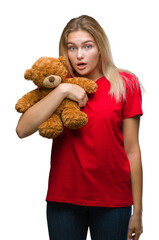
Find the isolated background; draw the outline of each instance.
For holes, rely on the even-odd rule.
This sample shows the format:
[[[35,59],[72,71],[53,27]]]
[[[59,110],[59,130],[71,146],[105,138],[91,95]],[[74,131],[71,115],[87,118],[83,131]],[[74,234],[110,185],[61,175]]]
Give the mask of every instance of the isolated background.
[[[10,1],[6,1],[0,4],[0,22],[1,26],[0,49],[1,72],[0,91],[1,130],[0,159],[0,238],[4,240],[14,239],[19,240],[48,240],[47,226],[45,213],[46,209],[45,195],[46,196],[50,162],[51,140],[45,139],[41,137],[37,133],[25,139],[19,139],[15,132],[16,125],[20,115],[14,109],[15,104],[19,98],[29,91],[35,88],[35,85],[31,82],[24,80],[23,74],[27,68],[30,68],[34,61],[43,56],[49,56],[58,57],[58,44],[61,33],[66,23],[72,18],[84,14],[94,17],[104,28],[109,39],[115,64],[119,67],[127,69],[135,73],[139,78],[145,89],[143,96],[143,108],[144,114],[141,119],[140,132],[140,143],[142,151],[143,166],[144,172],[144,210],[143,214],[144,232],[140,239],[142,240],[155,239],[158,235],[158,205],[159,199],[157,182],[159,181],[158,172],[158,165],[159,155],[158,151],[159,117],[158,111],[159,95],[159,76],[158,71],[159,41],[158,24],[159,20],[158,9],[158,1],[153,0],[149,1],[145,0],[116,0],[94,1],[90,0],[70,1],[33,0],[23,1],[18,0]],[[88,240],[90,236],[88,231]]]

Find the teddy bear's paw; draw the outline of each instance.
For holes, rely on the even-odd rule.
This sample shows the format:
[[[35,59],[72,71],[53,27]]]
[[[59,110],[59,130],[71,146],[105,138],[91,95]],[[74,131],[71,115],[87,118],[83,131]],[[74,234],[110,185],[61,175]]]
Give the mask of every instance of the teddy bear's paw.
[[[96,92],[97,88],[97,84],[93,81],[91,80],[90,79],[88,83],[88,79],[86,83],[84,83],[83,87],[87,93],[91,93],[89,94]]]
[[[62,119],[64,126],[65,126],[70,129],[75,129],[80,128],[87,124],[88,120],[87,115],[85,113],[78,110],[79,111],[75,111],[71,109],[65,109],[62,113]]]
[[[20,113],[24,113],[27,109],[31,107],[32,106],[28,103],[27,105],[23,105],[23,104],[18,103],[15,105],[15,109]]]
[[[43,129],[41,130],[40,128],[39,133],[42,137],[49,138],[50,139],[55,138],[60,135],[61,131],[57,132],[56,130],[56,132],[52,129]]]
[[[54,138],[55,138],[61,134],[62,130],[63,129],[57,129],[59,130],[55,129],[57,130],[50,128],[45,128],[43,129],[39,129],[39,134],[44,137],[47,138],[51,138],[49,139]]]
[[[44,137],[49,138],[55,138],[61,134],[63,130],[63,128],[62,124],[45,122],[43,123],[39,126],[39,134]]]

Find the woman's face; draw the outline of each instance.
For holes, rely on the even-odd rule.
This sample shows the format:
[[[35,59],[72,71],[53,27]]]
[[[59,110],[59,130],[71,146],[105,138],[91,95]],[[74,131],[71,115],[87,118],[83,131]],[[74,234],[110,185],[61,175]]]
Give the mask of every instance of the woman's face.
[[[95,81],[96,80],[102,76],[102,75],[99,69],[99,51],[96,43],[94,39],[91,34],[90,34],[86,31],[80,30],[70,33],[68,36],[67,42],[68,50],[68,57],[75,71],[82,76],[84,76]]]

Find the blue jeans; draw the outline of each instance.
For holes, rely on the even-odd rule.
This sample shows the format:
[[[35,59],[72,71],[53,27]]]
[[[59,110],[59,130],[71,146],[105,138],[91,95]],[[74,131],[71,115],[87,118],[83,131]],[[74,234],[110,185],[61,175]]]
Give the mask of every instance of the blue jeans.
[[[129,221],[131,214],[131,206],[129,207],[109,208],[105,207],[101,207],[81,206],[67,203],[47,202],[47,214],[48,228],[50,240],[86,240],[87,236],[88,226],[90,230],[90,235],[92,240],[127,240],[128,226]]]

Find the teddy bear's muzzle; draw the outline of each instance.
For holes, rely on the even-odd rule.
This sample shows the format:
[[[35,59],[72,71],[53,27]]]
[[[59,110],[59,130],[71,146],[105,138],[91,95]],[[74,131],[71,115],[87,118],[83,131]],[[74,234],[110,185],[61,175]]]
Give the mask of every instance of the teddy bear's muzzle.
[[[58,86],[61,82],[62,80],[60,76],[55,75],[51,75],[47,77],[43,80],[43,86],[46,88],[54,88]]]

